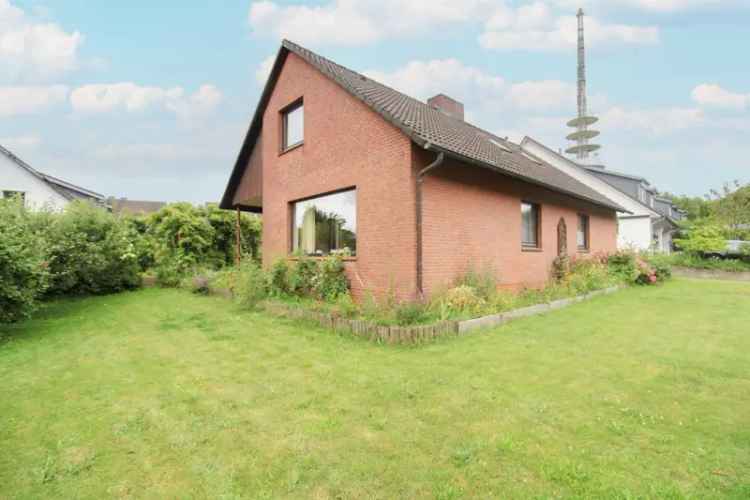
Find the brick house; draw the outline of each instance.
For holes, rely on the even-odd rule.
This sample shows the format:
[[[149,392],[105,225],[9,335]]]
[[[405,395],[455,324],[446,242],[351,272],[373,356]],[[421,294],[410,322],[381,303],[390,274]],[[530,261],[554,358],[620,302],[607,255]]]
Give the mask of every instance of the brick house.
[[[320,256],[332,252],[345,252],[347,271],[354,295],[394,293],[403,300],[426,296],[472,268],[492,271],[502,287],[542,286],[549,278],[551,265],[561,248],[571,254],[616,250],[617,212],[623,208],[565,173],[522,151],[519,146],[463,121],[463,105],[441,94],[423,103],[285,40],[279,51],[232,172],[220,207],[263,213],[263,264],[301,254]]]

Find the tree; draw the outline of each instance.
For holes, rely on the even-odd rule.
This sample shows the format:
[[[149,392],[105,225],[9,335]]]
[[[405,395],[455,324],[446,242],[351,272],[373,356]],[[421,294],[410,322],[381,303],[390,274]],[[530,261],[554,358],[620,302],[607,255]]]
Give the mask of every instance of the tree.
[[[741,239],[748,234],[750,227],[750,184],[743,186],[739,181],[735,181],[731,184],[727,182],[720,191],[714,190],[710,191],[716,201],[715,210],[715,215],[719,223],[727,227],[728,231],[726,236],[731,239]]]

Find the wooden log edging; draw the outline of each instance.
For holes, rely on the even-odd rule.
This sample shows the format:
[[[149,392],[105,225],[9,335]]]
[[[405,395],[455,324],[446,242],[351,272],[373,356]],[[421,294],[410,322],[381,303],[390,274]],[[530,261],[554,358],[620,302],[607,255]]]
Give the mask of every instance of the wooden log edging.
[[[519,318],[542,314],[599,296],[616,292],[623,287],[617,286],[595,291],[584,295],[556,300],[549,303],[538,304],[502,313],[460,321],[449,320],[427,325],[403,326],[387,326],[364,320],[343,318],[326,312],[308,310],[294,305],[277,302],[268,301],[263,304],[263,309],[273,315],[317,324],[321,327],[342,334],[351,334],[372,341],[388,344],[423,344],[443,337],[460,336],[482,329],[497,326]]]

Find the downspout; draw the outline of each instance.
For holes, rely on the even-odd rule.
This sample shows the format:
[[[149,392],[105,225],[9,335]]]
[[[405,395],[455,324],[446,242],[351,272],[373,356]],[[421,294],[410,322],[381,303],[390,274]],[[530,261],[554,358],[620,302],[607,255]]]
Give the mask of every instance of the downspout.
[[[416,180],[416,215],[415,219],[416,223],[417,248],[416,261],[417,283],[417,290],[420,298],[424,299],[423,280],[423,240],[422,211],[423,195],[422,190],[424,177],[427,173],[443,164],[445,156],[443,152],[439,152],[433,162],[418,172]],[[430,143],[426,143],[425,149],[430,149]]]

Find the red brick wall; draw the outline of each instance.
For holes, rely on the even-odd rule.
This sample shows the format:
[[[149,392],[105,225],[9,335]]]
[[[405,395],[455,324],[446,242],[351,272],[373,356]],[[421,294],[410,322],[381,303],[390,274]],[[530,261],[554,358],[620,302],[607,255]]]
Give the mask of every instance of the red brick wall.
[[[472,266],[478,270],[488,269],[494,271],[501,285],[513,288],[542,285],[549,279],[552,263],[557,254],[557,226],[561,217],[565,218],[567,227],[567,244],[569,256],[577,253],[576,237],[577,213],[590,215],[590,253],[616,250],[617,224],[615,213],[584,202],[477,167],[464,165],[448,160],[446,164],[428,174],[424,182],[423,202],[424,254],[424,289],[428,295],[455,279]],[[541,204],[541,251],[523,251],[521,245],[521,199]],[[415,149],[415,155],[425,165],[434,159],[434,155]]]
[[[354,295],[362,298],[364,288],[380,296],[393,290],[400,299],[416,298],[415,176],[417,171],[434,160],[435,154],[416,147],[405,135],[294,54],[289,54],[264,115],[264,129],[256,150],[263,158],[251,157],[250,163],[262,165],[262,176],[250,169],[245,174],[261,177],[263,188],[263,256],[265,265],[289,255],[291,234],[290,202],[350,187],[357,188],[357,257],[346,264]],[[427,175],[424,185],[424,286],[428,294],[466,271],[469,266],[493,266],[502,284],[508,286],[539,285],[547,280],[557,247],[556,228],[560,216],[566,217],[568,228],[568,248],[575,253],[576,213],[583,212],[591,215],[591,252],[616,249],[616,221],[614,213],[477,167],[448,164]],[[280,154],[280,110],[300,98],[304,99],[304,146]],[[543,252],[521,252],[520,236],[521,230],[520,202],[522,198],[542,204]],[[243,178],[243,193],[252,191]]]
[[[291,219],[288,202],[349,187],[357,187],[357,258],[346,265],[355,295],[361,296],[363,282],[375,293],[385,293],[392,289],[401,297],[413,297],[416,277],[414,215],[414,181],[412,177],[410,139],[294,54],[289,54],[265,113],[262,138],[263,172],[263,258],[266,266],[290,251]],[[304,145],[280,155],[280,110],[300,97],[304,98]]]

